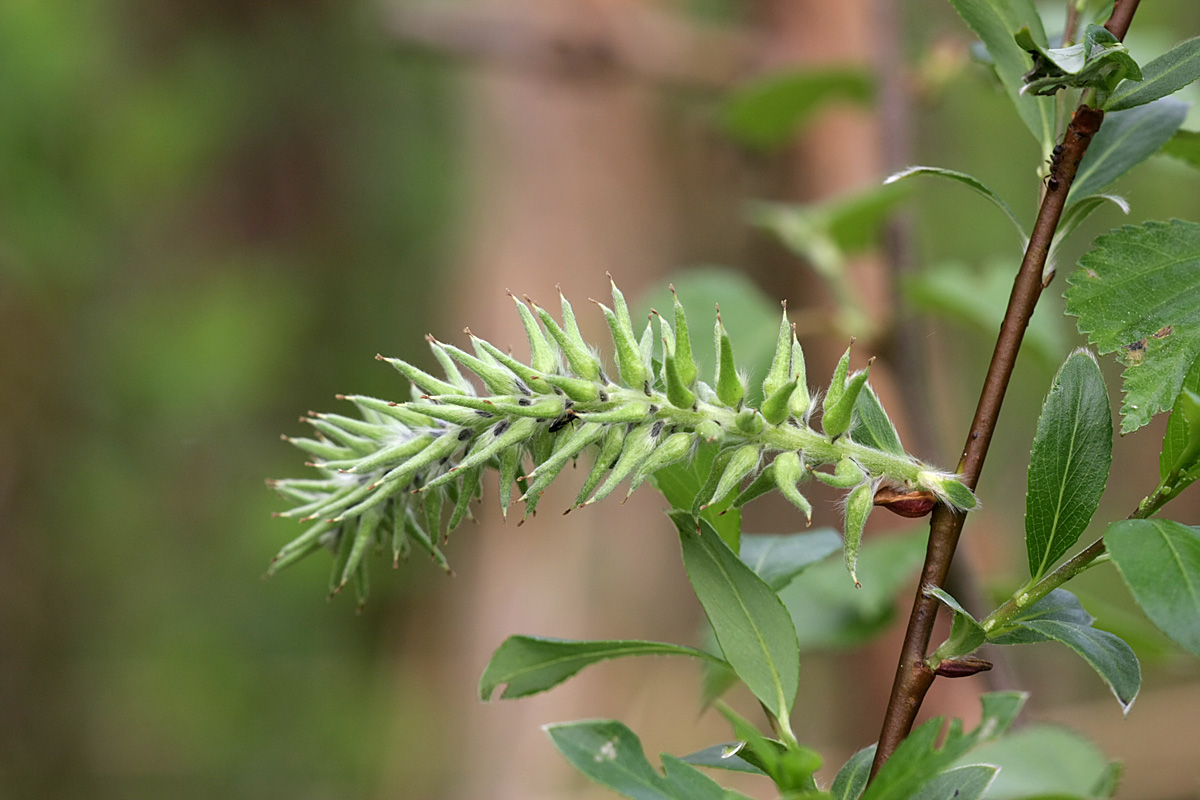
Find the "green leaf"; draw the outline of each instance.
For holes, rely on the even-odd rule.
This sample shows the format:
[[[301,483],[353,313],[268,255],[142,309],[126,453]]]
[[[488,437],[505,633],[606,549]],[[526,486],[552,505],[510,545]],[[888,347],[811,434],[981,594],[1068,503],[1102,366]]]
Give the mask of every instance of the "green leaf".
[[[702,445],[689,462],[679,462],[655,473],[649,480],[664,496],[673,508],[691,513],[697,496],[711,471],[714,459],[719,449],[717,445]],[[731,548],[739,548],[741,521],[740,509],[730,507],[733,497],[723,502],[707,508],[700,513],[700,517],[712,525]]]
[[[1200,655],[1200,534],[1194,528],[1169,520],[1121,520],[1110,525],[1105,535],[1107,550],[1137,602],[1155,625],[1177,643],[1191,652]]]
[[[1026,28],[1016,34],[1016,42],[1033,57],[1033,69],[1024,76],[1025,91],[1037,94],[1053,94],[1064,88],[1094,88],[1107,91],[1125,77],[1136,81],[1142,78],[1141,70],[1118,38],[1101,25],[1088,25],[1082,41],[1064,48],[1048,49],[1035,42]]]
[[[1066,360],[1056,376],[1039,418],[1028,470],[1025,523],[1027,553],[1032,580],[1036,582],[1079,539],[1097,508],[1105,487],[1112,458],[1112,424],[1107,392],[1098,364],[1088,351],[1077,351]]]
[[[840,561],[827,561],[811,566],[778,593],[791,613],[800,646],[806,651],[845,648],[861,644],[885,629],[894,617],[896,595],[908,586],[923,562],[928,532],[927,527],[866,541],[860,549],[857,569],[862,588],[856,589]]]
[[[659,655],[679,655],[695,657],[719,664],[724,662],[710,654],[693,648],[666,643],[630,640],[596,641],[578,641],[522,636],[509,636],[493,654],[480,680],[478,697],[485,702],[489,701],[498,687],[507,684],[501,699],[519,698],[545,691],[563,682],[586,667],[604,660],[632,656]]]
[[[584,720],[544,726],[555,746],[571,764],[591,779],[621,794],[636,800],[729,800],[743,795],[724,789],[712,780],[681,760],[663,755],[665,777],[653,768],[646,758],[639,738],[623,724],[614,720]]]
[[[833,800],[857,800],[865,789],[877,747],[873,744],[858,751],[847,761],[839,771],[834,780],[830,790]]]
[[[822,765],[823,761],[819,754],[812,750],[796,744],[788,745],[762,735],[754,725],[725,704],[719,703],[716,708],[731,724],[734,735],[746,745],[740,752],[743,758],[758,767],[768,775],[786,797],[792,792],[816,792],[814,774]]]
[[[739,753],[744,746],[743,741],[734,743],[714,745],[684,756],[680,759],[687,763],[697,766],[767,776],[763,770],[741,757]]]
[[[1184,161],[1194,167],[1200,167],[1200,132],[1183,130],[1177,130],[1172,137],[1162,148],[1162,153]]]
[[[1044,276],[1052,276],[1057,270],[1059,250],[1082,223],[1093,213],[1103,206],[1106,202],[1115,205],[1127,216],[1130,212],[1130,206],[1122,196],[1111,194],[1096,194],[1073,201],[1065,208],[1056,231],[1044,271]]]
[[[927,595],[934,597],[947,606],[953,613],[952,629],[949,637],[935,652],[933,658],[940,660],[972,653],[985,642],[987,637],[985,631],[975,618],[968,612],[948,593],[938,587],[930,587],[925,590]]]
[[[1074,595],[1064,589],[1056,589],[1051,594],[1011,620],[1004,628],[989,632],[989,641],[995,644],[1025,644],[1053,640],[1064,644],[1083,658],[1106,682],[1127,714],[1140,688],[1140,666],[1131,648],[1120,638],[1108,632],[1091,627],[1094,620],[1082,607]]]
[[[779,535],[769,534],[743,534],[739,557],[776,592],[780,591],[805,569],[841,549],[841,538],[836,531],[830,528],[823,528],[814,531],[796,534]]]
[[[987,199],[1005,215],[1017,231],[1022,247],[1027,243],[1028,237],[1024,228],[1009,205],[993,190],[977,178],[966,173],[937,167],[921,166],[907,168],[891,175],[885,179],[884,184],[891,184],[916,175],[928,175],[945,178],[961,183]]]
[[[970,733],[963,733],[961,720],[951,720],[943,738],[942,730],[946,720],[940,717],[930,720],[917,728],[900,744],[877,774],[862,796],[862,800],[907,800],[924,795],[918,793],[932,781],[951,768],[955,762],[978,746],[996,739],[1010,727],[1025,701],[1026,695],[1015,692],[996,692],[982,696],[983,714],[979,725]]]
[[[1078,318],[1078,327],[1102,354],[1117,352],[1125,365],[1122,434],[1135,430],[1146,424],[1156,412],[1172,407],[1187,373],[1200,352],[1200,224],[1175,220],[1170,222],[1149,222],[1139,226],[1126,226],[1099,237],[1069,279],[1066,311]]]
[[[1142,68],[1142,81],[1126,80],[1118,85],[1104,104],[1105,111],[1117,111],[1141,105],[1172,94],[1200,77],[1200,36],[1180,43],[1166,53],[1151,61]]]
[[[1107,774],[1107,762],[1102,753],[1087,739],[1067,729],[1045,724],[1032,724],[1013,732],[993,742],[984,745],[958,760],[957,765],[986,763],[1000,768],[1000,772],[987,791],[987,800],[1025,800],[1032,797],[1057,796],[1076,798],[1089,798],[1093,796],[1092,788]]]
[[[846,100],[861,104],[870,102],[875,90],[870,74],[861,70],[843,68],[781,73],[758,78],[735,90],[723,106],[721,121],[727,133],[740,143],[757,149],[768,150],[782,146],[792,139],[801,127],[807,123],[822,106],[832,101]]]
[[[1103,124],[1093,139],[1079,167],[1069,195],[1069,201],[1100,192],[1119,177],[1152,155],[1171,139],[1186,117],[1188,104],[1177,99],[1166,97],[1136,108],[1106,114]]]
[[[1040,18],[1032,0],[951,0],[952,4],[968,25],[982,41],[992,59],[995,70],[1018,113],[1042,148],[1043,153],[1048,154],[1054,145],[1055,133],[1055,107],[1053,98],[1022,93],[1024,75],[1030,68],[1029,56],[1015,41],[1014,36],[1018,30],[1029,26],[1033,40],[1043,48],[1047,42]]]
[[[1185,378],[1169,419],[1160,456],[1160,478],[1165,481],[1175,470],[1183,470],[1182,474],[1172,482],[1181,490],[1200,476],[1200,471],[1192,470],[1196,464],[1195,451],[1196,441],[1200,434],[1200,428],[1195,421],[1196,408],[1194,395],[1200,394],[1200,359],[1196,359]]]
[[[850,432],[852,440],[883,451],[901,455],[905,454],[898,432],[883,408],[869,382],[857,397],[854,408],[854,424]]]
[[[979,333],[993,338],[1003,319],[1017,268],[1017,262],[998,259],[987,263],[981,271],[953,262],[937,264],[905,277],[902,287],[906,300],[917,310],[935,314],[968,325]],[[1058,364],[1068,347],[1058,315],[1046,310],[1048,304],[1036,308],[1025,338],[1025,347],[1049,366]]]
[[[912,797],[912,800],[979,800],[989,788],[998,771],[998,767],[982,764],[975,764],[951,769],[937,776]]]
[[[684,564],[689,579],[712,626],[725,658],[741,679],[770,712],[783,722],[787,720],[798,689],[799,661],[796,633],[790,616],[776,593],[731,551],[705,520],[696,521],[689,513],[673,511],[669,515],[679,531]]]

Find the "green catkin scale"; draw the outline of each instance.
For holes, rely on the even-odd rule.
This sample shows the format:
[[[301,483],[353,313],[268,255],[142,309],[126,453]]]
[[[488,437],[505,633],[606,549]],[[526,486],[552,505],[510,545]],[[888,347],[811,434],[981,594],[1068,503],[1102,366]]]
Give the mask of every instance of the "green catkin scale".
[[[302,533],[278,552],[267,573],[274,573],[324,548],[334,551],[329,590],[333,595],[350,582],[363,599],[367,591],[366,556],[371,549],[389,550],[394,563],[406,557],[414,544],[449,571],[436,541],[470,517],[470,503],[482,493],[482,473],[491,467],[501,470],[501,508],[507,513],[516,483],[527,514],[566,466],[590,452],[595,458],[574,505],[598,502],[628,479],[630,493],[665,467],[687,465],[701,450],[712,465],[692,503],[693,516],[709,506],[741,505],[776,489],[809,518],[813,509],[796,486],[808,476],[850,492],[846,504],[846,559],[850,570],[878,482],[933,492],[938,499],[958,509],[974,508],[976,499],[961,482],[892,447],[886,452],[856,441],[851,431],[858,397],[867,384],[867,372],[849,373],[849,351],[842,357],[823,400],[821,430],[807,424],[813,402],[806,383],[804,356],[785,311],[759,407],[745,405],[746,382],[738,371],[728,334],[718,316],[715,326],[717,365],[712,387],[698,381],[684,306],[675,297],[673,326],[659,316],[658,336],[663,342],[661,373],[652,374],[653,328],[635,339],[625,295],[612,285],[613,308],[601,306],[613,338],[618,373],[606,377],[594,351],[581,336],[571,305],[562,297],[562,323],[531,301],[514,300],[531,350],[528,364],[472,334],[471,353],[427,337],[445,378],[435,377],[399,359],[382,357],[412,384],[413,401],[401,403],[358,395],[338,396],[355,404],[362,418],[314,413],[303,420],[317,431],[314,438],[285,438],[307,454],[319,475],[311,479],[268,481],[293,507],[276,516],[309,521]]]

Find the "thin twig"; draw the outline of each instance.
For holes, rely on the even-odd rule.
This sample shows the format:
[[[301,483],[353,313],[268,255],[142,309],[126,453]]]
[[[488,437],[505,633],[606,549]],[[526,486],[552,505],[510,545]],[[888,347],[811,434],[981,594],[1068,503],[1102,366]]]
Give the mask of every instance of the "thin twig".
[[[1056,159],[1022,264],[1017,276],[959,466],[964,482],[974,490],[982,468],[1023,336],[1043,287],[1043,270],[1076,170],[1103,119],[1103,112],[1082,104],[1075,112],[1064,139],[1061,154]],[[925,696],[935,677],[925,662],[939,603],[925,592],[927,587],[944,585],[966,517],[941,504],[934,509],[926,558],[912,609],[871,772],[872,778],[909,733]],[[1123,39],[1139,0],[1118,0],[1106,28]]]

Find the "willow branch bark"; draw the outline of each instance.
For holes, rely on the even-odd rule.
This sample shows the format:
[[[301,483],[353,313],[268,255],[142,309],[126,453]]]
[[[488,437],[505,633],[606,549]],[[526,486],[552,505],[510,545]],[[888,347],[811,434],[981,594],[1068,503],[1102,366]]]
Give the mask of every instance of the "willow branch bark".
[[[1074,176],[1091,140],[1103,121],[1103,112],[1082,104],[1075,112],[1064,139],[1063,148],[1052,167],[1046,191],[1014,285],[958,469],[968,487],[976,488],[1023,337],[1044,285],[1043,274],[1049,252]],[[925,592],[926,587],[943,587],[961,534],[965,516],[941,504],[933,512],[927,553],[912,609],[871,773],[873,777],[911,730],[917,714],[935,676],[925,662],[939,603]],[[1140,0],[1118,0],[1106,28],[1120,39],[1124,36]]]

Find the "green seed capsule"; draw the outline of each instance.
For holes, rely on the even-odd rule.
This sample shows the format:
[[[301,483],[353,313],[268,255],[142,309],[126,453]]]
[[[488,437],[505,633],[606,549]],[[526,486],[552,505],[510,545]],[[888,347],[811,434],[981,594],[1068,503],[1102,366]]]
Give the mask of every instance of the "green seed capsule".
[[[423,434],[377,450],[374,454],[354,461],[336,462],[330,462],[327,466],[354,474],[367,474],[378,469],[389,469],[393,468],[403,461],[414,456],[434,441],[434,436],[427,434]]]
[[[329,580],[329,591],[328,596],[330,600],[340,592],[342,585],[341,578],[355,541],[355,532],[347,526],[342,526],[332,567]]]
[[[406,509],[404,520],[405,531],[410,539],[425,551],[438,566],[448,573],[452,572],[447,561],[433,540],[419,524],[410,509]]]
[[[432,538],[436,541],[441,531],[441,520],[444,503],[444,497],[443,490],[428,491],[422,496],[421,503],[426,528]]]
[[[388,425],[373,423],[364,420],[333,413],[310,413],[312,418],[321,420],[342,430],[354,435],[377,441],[390,437],[394,428]]]
[[[546,310],[534,303],[533,308],[549,334],[555,341],[564,355],[571,370],[580,377],[590,381],[598,380],[600,372],[599,365],[581,336],[570,304],[560,293],[564,324],[561,328]]]
[[[717,485],[712,498],[706,505],[716,505],[726,498],[731,492],[739,486],[745,477],[752,473],[757,466],[759,458],[759,449],[753,445],[744,445],[735,450]]]
[[[585,480],[574,505],[579,506],[583,505],[617,459],[622,450],[626,436],[626,427],[622,425],[614,425],[609,427],[596,458],[591,471]]]
[[[717,504],[711,501],[721,478],[738,448],[730,447],[717,452],[709,469],[705,482],[695,496],[691,512],[693,517],[699,516],[702,510],[709,505]]]
[[[644,421],[650,413],[650,404],[641,402],[628,402],[608,411],[582,413],[578,415],[581,420],[606,424],[627,423],[638,423]]]
[[[846,566],[857,587],[859,584],[856,573],[857,555],[864,527],[873,507],[873,490],[870,482],[864,482],[852,490],[847,497],[844,546],[844,558]]]
[[[482,465],[464,470],[459,470],[458,474],[462,475],[457,498],[446,531],[446,536],[460,525],[463,520],[470,517],[469,504],[476,492],[483,469]]]
[[[464,394],[471,395],[475,394],[475,388],[461,373],[456,363],[450,357],[442,346],[431,336],[427,336],[427,340],[435,358],[441,366],[449,383],[456,387],[454,394]]]
[[[401,559],[406,561],[411,550],[411,544],[407,536],[405,522],[407,511],[405,506],[397,499],[390,504],[392,520],[392,534],[391,543],[393,555],[393,568],[397,568]]]
[[[397,482],[401,488],[406,487],[418,473],[424,471],[437,464],[444,459],[449,459],[464,443],[455,432],[448,431],[439,436],[431,443],[402,464],[387,473],[380,479],[379,484]],[[535,421],[529,420],[533,425]]]
[[[708,443],[721,442],[724,438],[725,434],[724,430],[719,423],[711,419],[707,419],[702,421],[695,426],[695,431],[697,435],[703,442]]]
[[[357,609],[355,612],[361,614],[365,607],[369,594],[369,583],[367,565],[365,561],[360,562],[354,574],[354,585]]]
[[[798,385],[794,378],[778,387],[764,401],[761,408],[763,418],[772,425],[778,425],[785,421],[789,414],[791,398]]]
[[[744,408],[735,416],[735,423],[740,432],[748,436],[753,436],[761,433],[764,427],[764,421],[763,417],[757,410],[750,408]]]
[[[806,367],[803,351],[795,335],[795,329],[793,325],[792,332],[792,362],[791,373],[798,387],[789,399],[789,414],[799,420],[803,420],[808,412],[811,404],[811,398],[806,381]]]
[[[848,347],[836,366],[832,379],[823,400],[823,413],[827,413],[829,409],[836,405],[845,392],[846,382],[849,369],[850,347]],[[853,344],[853,338],[850,343]]]
[[[774,463],[761,471],[755,479],[738,495],[733,504],[733,508],[740,508],[749,502],[772,491],[776,487]]]
[[[516,305],[529,342],[531,353],[530,364],[535,371],[544,373],[551,372],[556,368],[557,362],[553,349],[540,328],[533,314],[525,304],[514,295],[510,294]]]
[[[523,442],[534,434],[539,422],[531,418],[520,418],[509,423],[505,421],[497,423],[490,435],[490,441],[483,438],[489,434],[482,434],[474,448],[460,461],[455,470],[440,476],[427,484],[425,490],[431,489],[449,482],[456,477],[454,472],[472,466],[485,464],[492,456],[497,456],[505,449]]]
[[[786,451],[777,455],[773,462],[775,483],[781,494],[804,513],[808,521],[811,522],[812,512],[812,507],[809,501],[798,491],[797,486],[803,476],[803,463],[798,453],[794,451]]]
[[[273,559],[267,570],[267,576],[272,575],[312,553],[322,546],[323,537],[330,532],[336,530],[339,525],[322,520],[309,527],[306,531],[283,547]]]
[[[290,437],[284,436],[283,439],[299,449],[318,458],[328,461],[352,460],[359,457],[358,453],[347,448],[335,445],[327,441],[323,441],[301,437]]]
[[[474,430],[494,424],[496,417],[490,411],[482,412],[455,405],[449,405],[431,402],[427,399],[406,404],[407,408],[423,415],[432,420],[439,420],[450,423],[454,426]],[[445,430],[444,426],[431,427],[435,431]]]
[[[627,436],[621,453],[607,478],[594,495],[585,505],[600,501],[613,491],[623,480],[633,474],[636,468],[650,456],[654,449],[658,438],[654,432],[655,427],[661,430],[661,424],[657,423],[653,425],[644,425],[634,429]]]
[[[691,388],[697,377],[697,370],[692,351],[686,316],[683,307],[675,293],[674,287],[670,286],[674,303],[675,329],[674,352],[678,373],[682,383],[686,387]]]
[[[664,344],[663,352],[664,360],[667,355],[674,355],[676,346],[674,333],[666,319],[654,311],[659,321],[660,333],[660,337]]]
[[[821,422],[823,433],[832,438],[839,436],[849,429],[853,416],[854,407],[860,393],[867,380],[867,369],[852,374],[847,383],[845,389],[840,398],[832,407],[826,406]]]
[[[813,477],[825,484],[835,488],[849,488],[857,485],[865,479],[865,473],[857,463],[848,457],[844,457],[836,464],[834,473],[830,474],[816,471],[812,472]]]
[[[553,375],[543,375],[540,379],[533,381],[531,385],[537,390],[537,383],[543,383],[560,390],[573,401],[581,403],[590,403],[598,399],[600,390],[596,383],[582,379]]]
[[[764,398],[769,398],[791,379],[792,348],[792,328],[788,320],[786,310],[786,301],[783,305],[782,319],[775,352],[772,361],[762,385]]]
[[[427,427],[432,424],[429,418],[408,408],[404,405],[371,397],[359,395],[338,395],[339,399],[344,399],[352,402],[362,410],[371,410],[403,424],[407,427]]]
[[[543,380],[543,371],[533,369],[523,364],[490,343],[469,333],[474,350],[478,353],[485,353],[522,380],[526,386],[536,392],[543,394],[550,394],[554,392],[553,387],[546,384]]]
[[[519,392],[521,387],[528,389],[520,378],[493,358],[489,360],[474,356],[452,345],[441,343],[441,345],[453,359],[478,376],[483,382],[490,393],[497,395],[507,395]],[[472,336],[473,341],[476,337]]]
[[[639,350],[643,364],[653,364],[653,348],[654,340],[652,326],[652,321],[648,321],[646,327],[639,341]]]
[[[586,447],[600,439],[604,434],[606,429],[604,425],[597,423],[582,423],[564,446],[556,450],[552,456],[541,463],[527,477],[534,479],[526,493],[544,491],[569,461]]]
[[[619,316],[603,304],[597,303],[601,309],[609,326],[613,339],[621,381],[630,388],[640,391],[644,389],[647,378],[647,371],[632,330],[627,323],[623,324]]]
[[[715,329],[716,348],[718,355],[718,363],[715,378],[715,385],[717,397],[722,404],[729,408],[738,408],[744,396],[745,389],[740,378],[737,374],[731,342],[724,328],[718,311]]]
[[[680,374],[676,357],[667,354],[664,363],[664,368],[667,398],[670,403],[678,408],[689,409],[694,407],[696,400],[695,394],[687,388]]]
[[[693,434],[682,432],[676,432],[667,437],[636,470],[630,481],[629,495],[655,473],[685,458],[691,451],[695,438]]]
[[[385,361],[395,368],[424,393],[433,395],[442,394],[454,394],[459,392],[458,387],[434,377],[400,359],[390,358],[377,354],[375,359]],[[431,338],[431,344],[435,343]]]
[[[499,455],[499,495],[502,512],[502,516],[506,519],[509,505],[511,501],[513,484],[517,477],[521,462],[522,448],[518,446],[514,446],[501,451]]]
[[[363,455],[371,454],[376,448],[378,444],[374,440],[352,434],[324,420],[305,416],[302,420],[333,441]]]
[[[367,546],[372,540],[378,527],[384,516],[385,505],[381,503],[368,509],[359,517],[358,524],[350,552],[343,567],[337,588],[338,592],[348,583],[357,569],[366,551]]]

